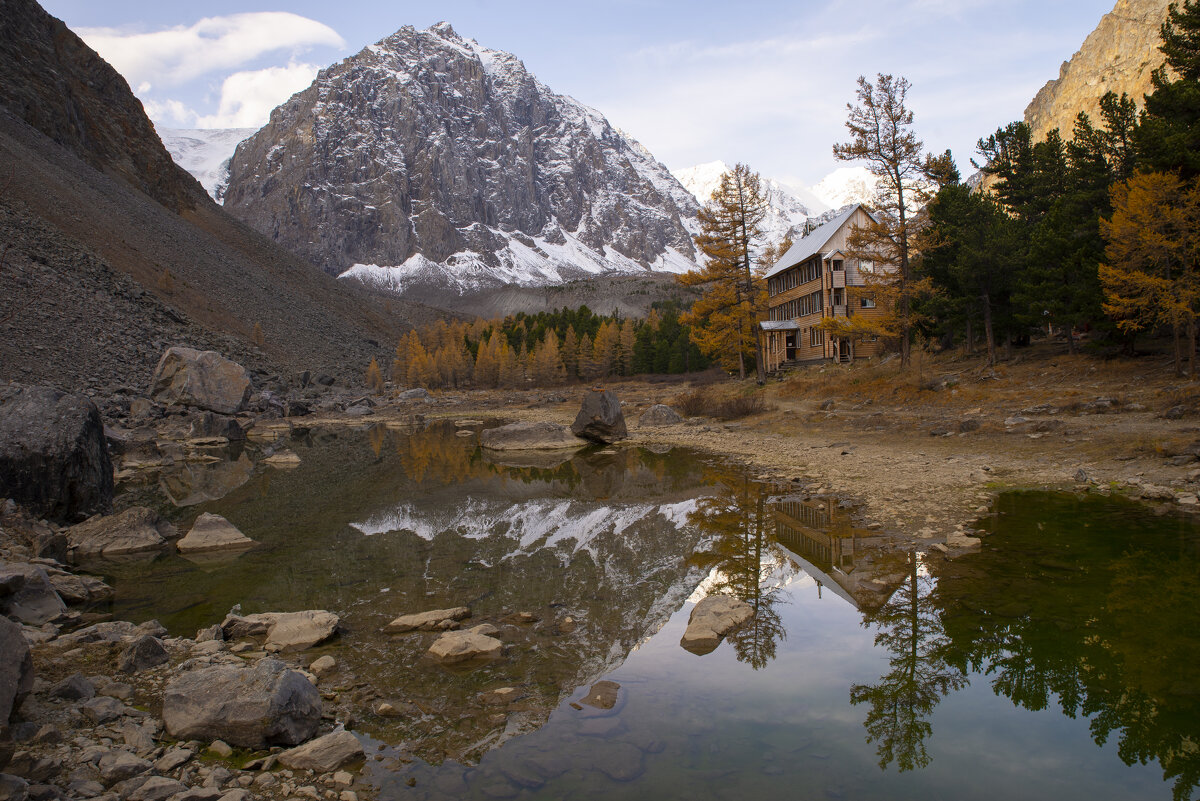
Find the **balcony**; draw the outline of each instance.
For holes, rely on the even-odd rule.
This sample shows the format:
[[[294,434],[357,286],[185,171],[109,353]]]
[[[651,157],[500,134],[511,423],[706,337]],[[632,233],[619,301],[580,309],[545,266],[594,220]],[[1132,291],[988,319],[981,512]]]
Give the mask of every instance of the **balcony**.
[[[831,286],[834,288],[846,288],[846,276],[845,271],[831,271]]]
[[[839,305],[835,304],[832,307],[834,317],[848,317],[848,306],[843,304]]]

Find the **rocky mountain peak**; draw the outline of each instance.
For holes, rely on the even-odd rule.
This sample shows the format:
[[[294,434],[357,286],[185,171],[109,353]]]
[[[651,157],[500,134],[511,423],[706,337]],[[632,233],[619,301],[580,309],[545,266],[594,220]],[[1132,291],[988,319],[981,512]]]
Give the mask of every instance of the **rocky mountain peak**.
[[[600,273],[690,269],[695,257],[690,231],[697,208],[694,198],[641,146],[618,131],[600,113],[545,87],[513,54],[491,50],[458,35],[447,22],[423,31],[408,26],[320,73],[312,85],[275,110],[268,125],[240,145],[232,158],[225,207],[254,227],[335,274],[343,274],[401,292],[427,286],[468,291],[507,284],[544,285]]]
[[[176,212],[208,201],[202,187],[172,160],[123,77],[60,21],[47,13],[33,0],[0,0],[0,106],[103,172],[113,175]]]
[[[1151,74],[1165,62],[1159,49],[1161,24],[1165,21],[1169,0],[1118,0],[1110,13],[1106,14],[1073,57],[1062,65],[1058,78],[1050,81],[1041,89],[1027,108],[1024,117],[1031,128],[1035,142],[1042,139],[1056,127],[1069,140],[1078,112],[1086,112],[1095,124],[1099,122],[1099,100],[1106,92],[1127,93],[1141,108],[1144,95],[1151,90]]]

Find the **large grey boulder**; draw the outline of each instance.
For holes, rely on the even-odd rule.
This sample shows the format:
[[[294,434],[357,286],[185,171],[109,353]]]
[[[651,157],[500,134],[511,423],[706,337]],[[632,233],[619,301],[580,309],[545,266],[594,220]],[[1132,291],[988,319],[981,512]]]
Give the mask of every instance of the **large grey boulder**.
[[[0,497],[12,498],[38,516],[65,523],[77,522],[92,514],[111,511],[114,488],[113,469],[105,441],[102,419],[96,405],[83,395],[66,394],[50,388],[12,385],[0,389]]]
[[[699,602],[692,611],[687,628],[681,640],[681,646],[687,650],[698,655],[703,655],[715,650],[726,635],[744,624],[754,616],[753,608],[750,604],[726,595],[711,595]]]
[[[234,414],[244,409],[252,391],[251,376],[245,368],[213,351],[201,351],[184,347],[171,347],[161,357],[152,378],[149,394],[152,399],[164,403],[191,406],[226,415]]]
[[[26,563],[0,564],[0,584],[11,584],[13,578],[20,577],[19,588],[13,593],[0,598],[0,610],[11,618],[28,625],[39,626],[57,619],[68,611],[65,604],[54,588],[46,571],[42,566]]]
[[[262,613],[245,616],[229,615],[221,624],[223,636],[227,640],[266,635],[264,645],[268,650],[286,653],[304,650],[325,641],[336,634],[340,619],[336,614],[323,610],[305,610],[296,612],[280,613]]]
[[[146,634],[136,639],[123,650],[118,659],[118,669],[126,673],[136,673],[169,661],[169,656],[163,643],[156,637]]]
[[[682,417],[669,406],[662,404],[657,404],[652,406],[639,417],[639,426],[644,427],[653,427],[674,425],[682,422]]]
[[[159,516],[156,512],[144,507],[133,507],[116,515],[96,516],[67,530],[67,539],[72,561],[102,558],[160,550],[168,546],[168,541],[177,537],[178,533],[174,526]]]
[[[401,633],[422,630],[446,629],[456,622],[470,616],[470,609],[464,606],[454,608],[431,610],[424,612],[407,614],[397,617],[383,628],[383,633]]]
[[[14,712],[32,689],[34,678],[34,671],[30,649],[19,625],[5,618],[0,617],[0,729],[6,725]]]
[[[221,516],[209,513],[203,513],[198,517],[190,530],[176,545],[181,553],[234,549],[244,549],[255,545],[254,541],[247,537],[227,520]]]
[[[331,773],[344,765],[364,759],[365,755],[361,743],[351,732],[340,730],[312,740],[300,746],[283,752],[278,755],[278,761],[286,767],[298,770],[312,770],[318,773]]]
[[[588,443],[575,436],[563,426],[543,421],[541,422],[520,422],[482,431],[480,435],[480,443],[483,448],[495,450],[551,450],[583,447]]]
[[[316,687],[300,673],[273,658],[265,658],[254,665],[218,665],[189,672],[172,679],[167,685],[163,697],[162,718],[167,734],[179,740],[197,739],[207,741],[219,739],[235,746],[258,749],[274,745],[295,745],[311,738],[318,728],[322,711],[321,699]]]
[[[612,391],[593,389],[585,394],[578,414],[571,427],[571,432],[577,436],[598,443],[607,444],[627,438],[628,434],[619,399]]]

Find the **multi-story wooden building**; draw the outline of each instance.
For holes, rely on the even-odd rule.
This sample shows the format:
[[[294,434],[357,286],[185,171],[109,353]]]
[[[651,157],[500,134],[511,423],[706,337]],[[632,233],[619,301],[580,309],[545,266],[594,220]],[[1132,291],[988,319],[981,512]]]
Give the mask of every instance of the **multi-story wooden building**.
[[[820,326],[825,319],[858,315],[881,316],[884,312],[878,306],[864,276],[889,267],[846,257],[849,233],[857,226],[867,224],[872,218],[864,206],[855,205],[814,230],[792,246],[766,275],[768,294],[768,319],[760,322],[766,371],[771,373],[782,366],[825,361],[845,362],[882,353],[883,344],[877,337],[837,338]]]

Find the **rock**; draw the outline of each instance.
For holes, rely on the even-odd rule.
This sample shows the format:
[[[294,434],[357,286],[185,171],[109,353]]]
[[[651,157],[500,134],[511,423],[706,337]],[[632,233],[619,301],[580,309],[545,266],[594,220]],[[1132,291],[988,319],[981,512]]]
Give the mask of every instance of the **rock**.
[[[276,467],[293,467],[298,466],[301,462],[300,457],[292,451],[286,449],[261,460],[265,464]]]
[[[586,446],[587,442],[575,436],[565,426],[543,421],[541,422],[518,422],[480,432],[480,443],[483,448],[494,450],[553,450]]]
[[[231,746],[225,742],[219,739],[212,742],[208,748],[208,752],[220,758],[227,759],[233,755],[233,750]]]
[[[431,394],[425,388],[415,388],[400,392],[397,396],[397,400],[432,400]]]
[[[131,710],[121,701],[112,697],[104,696],[92,698],[78,707],[82,714],[95,725],[107,723],[118,719]]]
[[[726,595],[711,595],[700,601],[692,611],[687,628],[681,640],[681,646],[687,650],[698,655],[704,655],[716,649],[726,634],[742,625],[753,617],[753,609],[749,604]]]
[[[337,615],[323,610],[307,610],[287,613],[262,613],[245,616],[230,615],[220,626],[226,640],[266,635],[264,645],[267,649],[286,653],[303,650],[325,641],[335,634],[340,621]]]
[[[344,413],[346,416],[357,417],[373,415],[374,413],[373,409],[365,405],[354,405],[347,408]]]
[[[22,778],[7,774],[0,774],[0,801],[25,801],[28,797],[28,782]]]
[[[186,748],[172,748],[160,757],[154,764],[154,769],[160,773],[168,773],[181,767],[193,758],[194,754],[192,751]]]
[[[1187,406],[1177,405],[1163,412],[1162,417],[1169,420],[1179,420],[1186,416],[1190,411]]]
[[[337,665],[336,660],[331,656],[326,654],[313,661],[309,666],[309,671],[319,677],[336,669]]]
[[[662,404],[657,404],[652,406],[639,417],[639,426],[644,427],[666,426],[678,424],[682,422],[682,417],[669,406]]]
[[[577,436],[597,443],[606,444],[627,438],[628,434],[620,402],[614,392],[594,389],[584,394],[580,411],[571,427],[571,432]]]
[[[322,711],[320,696],[316,688],[301,674],[275,659],[266,658],[253,665],[219,665],[192,671],[176,677],[169,682],[164,692],[162,718],[167,734],[178,739],[222,739],[233,745],[249,748],[261,748],[276,744],[294,745],[310,738],[317,731]]]
[[[108,752],[101,757],[97,765],[101,780],[107,787],[151,770],[153,766],[150,762],[126,751],[120,750],[114,750]]]
[[[581,704],[604,710],[610,710],[615,707],[620,687],[618,683],[606,680],[593,684],[587,696],[580,701]]]
[[[623,742],[608,743],[594,750],[592,757],[594,767],[614,781],[627,782],[638,778],[644,771],[644,756],[641,750],[632,744]]]
[[[252,390],[250,374],[243,367],[213,351],[201,351],[184,347],[171,347],[160,358],[150,385],[149,397],[159,402],[197,407],[221,414],[235,414],[244,408]]]
[[[186,785],[176,780],[160,776],[152,776],[137,789],[124,796],[123,801],[163,801],[187,789]]]
[[[245,431],[236,418],[211,412],[205,412],[193,420],[190,432],[192,437],[220,437],[230,442],[243,441],[247,438]]]
[[[401,633],[418,630],[433,630],[439,628],[443,622],[448,620],[455,621],[461,620],[470,616],[470,609],[466,607],[447,608],[399,616],[389,623],[381,630],[385,633]]]
[[[443,634],[433,643],[428,652],[431,657],[444,664],[450,664],[472,660],[498,659],[502,654],[503,645],[499,639],[469,631],[451,631]]]
[[[92,682],[79,673],[76,673],[54,685],[47,693],[50,697],[73,701],[86,701],[96,697],[96,690]]]
[[[349,763],[364,759],[364,751],[358,739],[350,732],[342,730],[322,736],[300,746],[283,752],[278,755],[279,762],[288,768],[313,770],[318,773],[330,773]]]
[[[980,429],[981,425],[980,421],[975,418],[968,418],[960,421],[958,425],[958,431],[961,433],[968,433],[976,431]]]
[[[32,689],[34,678],[34,672],[30,648],[19,625],[5,618],[0,618],[0,729],[6,726],[12,715]]]
[[[96,516],[70,528],[66,532],[72,561],[102,558],[109,558],[126,554],[151,552],[163,549],[168,546],[168,541],[178,536],[176,528],[152,510],[144,507],[133,507],[115,515]]]
[[[247,537],[224,518],[216,514],[202,513],[185,536],[177,542],[177,547],[182,553],[228,549],[244,549],[255,544],[253,540]]]
[[[1083,468],[1079,468],[1074,474],[1074,480],[1079,483],[1090,483],[1090,476]]]
[[[81,605],[97,603],[112,598],[114,594],[113,588],[101,580],[91,576],[69,573],[65,571],[54,569],[47,569],[46,573],[54,589],[65,603],[69,605]]]
[[[168,662],[169,656],[162,642],[158,638],[148,635],[143,635],[127,646],[120,655],[118,662],[119,670],[126,673],[135,673]]]
[[[67,612],[66,606],[54,588],[44,568],[39,565],[25,563],[0,565],[0,582],[11,576],[18,575],[22,577],[19,589],[6,597],[0,598],[0,610],[18,622],[34,626],[39,626],[57,619]]]
[[[89,515],[111,511],[114,488],[113,468],[105,440],[102,419],[96,405],[83,395],[70,395],[48,388],[10,385],[0,390],[0,497],[12,498],[37,516],[64,523],[78,522]]]

